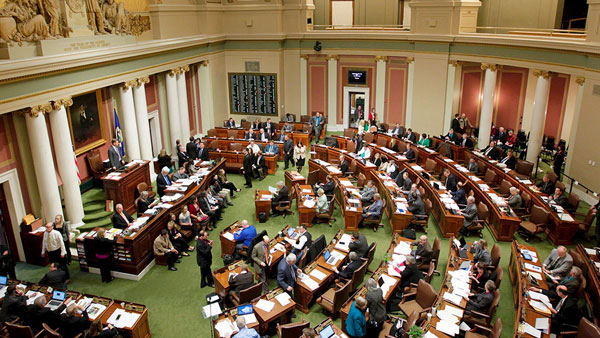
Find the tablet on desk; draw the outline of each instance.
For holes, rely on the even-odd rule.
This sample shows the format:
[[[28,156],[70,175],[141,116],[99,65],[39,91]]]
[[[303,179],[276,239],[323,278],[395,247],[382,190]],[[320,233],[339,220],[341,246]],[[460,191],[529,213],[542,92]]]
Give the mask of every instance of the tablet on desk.
[[[238,306],[238,315],[241,316],[251,314],[253,313],[253,305],[251,304],[246,305]]]
[[[332,326],[330,325],[328,325],[319,332],[319,334],[320,338],[329,338],[333,336],[334,336],[335,333]]]

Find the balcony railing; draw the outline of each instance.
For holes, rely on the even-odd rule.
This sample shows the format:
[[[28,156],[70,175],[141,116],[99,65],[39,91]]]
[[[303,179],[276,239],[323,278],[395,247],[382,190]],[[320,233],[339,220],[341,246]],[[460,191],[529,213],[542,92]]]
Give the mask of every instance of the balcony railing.
[[[314,25],[312,30],[362,30],[367,31],[371,30],[380,31],[384,30],[389,31],[402,31],[409,32],[411,27],[402,25]]]
[[[582,39],[586,39],[586,31],[581,29],[544,29],[534,28],[512,27],[477,27],[475,32],[483,34],[495,34],[518,35],[541,37],[569,38]]]

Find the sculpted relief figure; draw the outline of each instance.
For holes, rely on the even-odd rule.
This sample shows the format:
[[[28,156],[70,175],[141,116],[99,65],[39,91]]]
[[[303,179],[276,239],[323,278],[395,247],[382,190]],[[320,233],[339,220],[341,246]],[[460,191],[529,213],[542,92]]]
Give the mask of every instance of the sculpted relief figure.
[[[116,3],[115,0],[105,0],[105,1],[102,7],[105,21],[105,28],[109,31],[114,34],[130,34],[130,25],[128,17],[129,13],[125,10],[123,2]]]
[[[41,10],[35,2],[9,0],[4,7],[0,11],[0,39],[11,45],[14,41],[22,45],[22,41],[38,41],[49,37],[49,28],[42,14]]]
[[[89,25],[92,30],[97,34],[108,34],[104,28],[104,16],[100,7],[98,0],[85,0],[86,6]]]

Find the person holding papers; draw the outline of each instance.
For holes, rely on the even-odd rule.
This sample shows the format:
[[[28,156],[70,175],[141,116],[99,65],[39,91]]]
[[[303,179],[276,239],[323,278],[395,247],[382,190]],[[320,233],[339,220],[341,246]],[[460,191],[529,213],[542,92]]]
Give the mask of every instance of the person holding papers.
[[[567,276],[573,265],[573,259],[571,255],[567,253],[567,248],[561,245],[551,251],[550,255],[544,260],[542,269],[546,276],[546,280],[559,280]]]
[[[293,292],[297,276],[303,272],[296,266],[296,256],[292,253],[286,256],[285,260],[281,260],[278,266],[277,276],[277,280],[278,286],[282,288],[285,291],[293,298]]]
[[[568,205],[568,200],[564,193],[564,188],[560,187],[556,187],[553,195],[550,195],[549,198],[550,201],[553,201],[553,203],[564,208]]]
[[[123,209],[123,205],[119,203],[119,204],[116,205],[115,209],[115,213],[112,215],[111,220],[114,228],[121,229],[125,229],[130,226],[133,222],[134,221],[132,217]]]
[[[560,299],[555,308],[551,308],[550,310],[552,314],[550,326],[551,328],[551,333],[557,334],[567,329],[575,329],[580,321],[582,316],[582,314],[577,304],[577,299],[567,293],[567,287],[563,285],[557,286],[557,294]]]
[[[279,150],[278,145],[274,144],[274,141],[272,140],[271,139],[265,149],[265,154],[271,155],[275,155],[279,154]]]
[[[125,162],[121,154],[120,143],[117,139],[113,139],[111,143],[113,143],[112,144],[108,151],[108,155],[110,164],[113,170],[117,170],[122,168],[125,164]]]
[[[234,233],[234,238],[236,245],[236,249],[233,257],[237,260],[241,258],[240,252],[244,247],[249,248],[253,239],[257,236],[257,232],[255,226],[249,224],[247,220],[242,220],[241,223],[242,229]]]
[[[486,314],[493,301],[494,297],[494,292],[496,289],[495,283],[491,280],[488,280],[485,284],[484,288],[484,292],[476,294],[470,293],[465,310],[465,313],[469,314],[471,311],[475,311]]]
[[[101,274],[102,282],[110,283],[114,279],[111,275],[113,247],[117,239],[116,235],[112,240],[105,238],[105,228],[99,228],[96,235],[94,239],[94,244],[95,254]]]
[[[375,192],[375,189],[374,184],[372,180],[368,180],[366,184],[362,191],[360,192],[361,198],[361,202],[364,203],[369,203],[373,200]]]
[[[252,259],[256,265],[256,269],[255,270],[258,276],[258,281],[263,283],[262,288],[263,293],[268,292],[268,288],[267,269],[269,254],[269,237],[265,235],[262,239],[262,243],[257,243],[253,248],[251,255]]]
[[[165,189],[172,184],[172,183],[168,175],[170,171],[169,167],[164,166],[161,170],[161,174],[158,175],[156,180],[157,186],[157,192],[160,197],[164,196],[165,192]]]
[[[282,181],[279,181],[277,184],[278,191],[273,197],[271,207],[272,205],[272,217],[276,217],[280,215],[278,210],[275,209],[280,205],[280,203],[283,205],[287,204],[284,202],[290,203],[289,196],[289,191]]]
[[[316,209],[316,213],[319,214],[327,213],[329,209],[329,204],[326,196],[323,189],[319,188],[317,191],[317,196],[318,196],[317,200]]]
[[[197,264],[200,268],[201,274],[201,288],[208,286],[214,289],[214,282],[211,269],[212,261],[212,253],[213,241],[208,239],[207,231],[199,231],[199,237],[196,244],[197,260]]]
[[[60,315],[60,334],[64,337],[74,337],[83,332],[90,326],[90,324],[87,311],[80,306],[75,304],[76,303],[71,303],[68,307],[67,305],[66,313]],[[79,312],[82,315],[78,315]]]
[[[411,255],[415,257],[416,261],[420,264],[424,264],[428,263],[431,259],[431,255],[434,253],[431,247],[428,242],[428,239],[426,235],[420,235],[419,240],[412,243],[412,246],[416,246],[416,250],[412,250]]]
[[[231,290],[229,292],[230,295],[234,295],[239,296],[240,292],[241,291],[246,289],[254,284],[254,277],[245,263],[240,264],[240,270],[241,270],[239,274],[229,274],[229,282]]]
[[[359,269],[363,262],[362,261],[356,252],[350,252],[349,255],[350,263],[346,264],[339,270],[334,266],[332,266],[332,269],[335,273],[335,279],[343,279],[348,280],[352,279],[354,272]]]
[[[366,326],[367,337],[379,337],[379,333],[381,332],[383,324],[387,317],[386,309],[383,303],[383,290],[379,286],[376,280],[372,278],[369,278],[366,283],[367,291],[365,297],[369,314],[369,320]]]
[[[357,231],[352,232],[352,240],[350,244],[349,242],[348,249],[352,252],[356,252],[358,256],[362,258],[366,256],[369,250],[369,246],[365,235],[361,234]]]
[[[542,293],[552,300],[560,299],[556,290],[560,285],[566,286],[567,290],[566,289],[567,294],[571,295],[576,297],[578,291],[581,283],[582,270],[579,267],[573,266],[570,271],[569,275],[568,275],[560,281],[556,280],[552,280],[553,284],[549,285],[549,289],[547,290],[531,287],[530,290]]]
[[[175,263],[179,263],[178,257],[179,253],[174,247],[170,241],[169,236],[167,229],[162,229],[160,235],[154,240],[153,249],[155,256],[166,256],[167,262],[168,270],[173,271],[178,271],[174,266]]]
[[[486,264],[479,262],[475,264],[476,271],[472,273],[469,273],[469,277],[472,281],[471,285],[471,289],[474,291],[480,292],[484,290],[485,285],[488,280],[490,280],[490,275],[486,268]]]

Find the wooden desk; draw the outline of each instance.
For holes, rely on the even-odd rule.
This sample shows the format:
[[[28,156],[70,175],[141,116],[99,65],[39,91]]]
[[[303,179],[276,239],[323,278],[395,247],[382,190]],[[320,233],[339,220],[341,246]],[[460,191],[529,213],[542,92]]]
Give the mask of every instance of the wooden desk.
[[[347,178],[339,177],[341,178],[333,178],[336,185],[335,192],[335,197],[340,208],[344,219],[344,231],[350,232],[353,231],[358,231],[358,226],[362,218],[363,211],[361,202],[359,197],[355,194],[359,192],[358,188],[353,186]],[[352,194],[354,192],[352,199],[357,199],[359,203],[350,203],[348,196],[348,193]]]
[[[243,166],[243,162],[245,156],[243,152],[234,151],[226,150],[221,151],[209,151],[209,159],[214,160],[218,160],[223,158],[229,163],[235,163],[239,164]],[[263,154],[267,168],[267,174],[275,174],[278,167],[277,163],[278,155],[269,155]]]
[[[255,213],[256,221],[258,221],[258,215],[262,212],[266,213],[267,217],[268,220],[269,218],[271,209],[272,195],[269,191],[261,190],[256,189],[258,190],[255,190]],[[264,198],[262,197],[270,194],[271,198]]]
[[[318,172],[319,177],[318,182],[325,182],[327,176],[336,177],[340,177],[344,174],[337,168],[337,166],[325,161],[319,159],[315,159],[311,158],[308,162],[309,172],[319,171]]]
[[[374,164],[369,161],[363,163],[363,159],[356,155],[350,153],[344,149],[340,149],[319,144],[317,144],[312,147],[315,159],[323,161],[326,163],[320,163],[322,166],[327,168],[327,170],[321,169],[319,177],[322,182],[328,174],[334,176],[341,176],[344,174],[336,170],[331,170],[330,166],[337,168],[340,156],[344,156],[348,163],[356,162],[356,174],[361,173],[365,176],[367,180],[371,179],[371,171],[378,168]],[[394,157],[395,161],[399,159]],[[310,160],[309,162],[309,170],[310,168]]]
[[[413,216],[411,212],[407,210],[408,205],[407,202],[406,197],[401,190],[392,179],[383,172],[376,171],[372,176],[376,187],[383,200],[385,200],[386,205],[385,212],[388,217],[393,233],[401,233],[403,229],[407,228],[410,224]],[[406,204],[401,213],[399,210],[396,203]]]
[[[226,255],[232,255],[235,251],[235,246],[236,244],[234,240],[232,240],[234,233],[238,231],[241,227],[241,224],[238,220],[221,231],[219,236],[220,240],[221,248],[221,257],[224,257]]]
[[[20,235],[25,255],[25,261],[29,264],[45,266],[49,263],[48,254],[43,257],[41,255],[43,244],[43,239],[45,228],[42,219],[37,219],[29,225],[21,223],[21,228]]]
[[[279,319],[279,324],[285,324],[289,322],[290,318],[294,311],[296,304],[292,298],[287,305],[283,306],[274,298],[277,295],[284,292],[280,287],[265,294],[253,301],[254,309],[256,316],[259,321],[259,331],[262,335],[266,333],[270,324]],[[271,301],[275,304],[272,310],[267,312],[255,306],[260,299]]]
[[[244,147],[248,145],[249,141],[245,139],[245,134],[247,131],[247,129],[235,128],[231,129],[223,128],[215,128],[217,131],[217,137],[207,137],[203,138],[204,141],[211,140],[218,140],[222,144],[238,143],[242,143]],[[300,140],[306,146],[310,145],[311,134],[307,132],[297,131],[292,132],[284,132],[284,134],[289,135],[292,140],[296,145]],[[280,156],[283,159],[283,149],[282,151],[283,142],[274,142],[279,146]],[[231,139],[228,135],[228,131],[236,131],[236,136]],[[260,144],[264,148],[268,142],[254,140],[256,144]],[[277,130],[275,138],[278,139],[282,132]]]
[[[130,214],[134,214],[136,211],[135,200],[137,197],[137,185],[141,183],[146,183],[149,187],[151,184],[149,166],[150,161],[144,161],[140,164],[131,164],[131,167],[123,169],[125,171],[120,173],[119,179],[110,179],[108,175],[103,176],[102,178],[106,199],[114,201],[114,205],[121,203],[126,211]]]
[[[311,185],[298,185],[300,184],[294,186],[295,194],[297,198],[297,205],[299,221],[299,225],[305,225],[308,227],[312,227],[312,222],[316,215],[316,206],[317,198],[312,189]],[[314,204],[312,207],[308,207],[303,203],[309,197],[313,200]]]
[[[233,329],[234,334],[239,331],[235,323],[238,316],[238,307],[234,307],[229,309],[224,310],[217,318],[217,319],[213,321],[214,334],[214,338],[218,338],[225,337],[225,335],[218,332],[216,328],[217,323],[224,321],[228,321]],[[246,327],[250,329],[255,329],[258,333],[259,327],[258,317],[257,321],[253,323],[246,323]],[[245,303],[241,305],[246,305]]]
[[[325,320],[316,326],[314,328],[318,336],[321,331],[322,330],[328,326],[331,326],[334,332],[337,337],[346,338],[347,338],[347,335],[339,328],[334,324],[331,318],[326,318]],[[375,338],[377,337],[372,337]]]
[[[235,273],[240,274],[241,270],[240,266],[244,263],[242,260],[239,260],[229,265],[213,271],[213,278],[215,282],[215,292],[223,298],[227,296],[230,287],[229,282],[229,277],[231,273]]]
[[[213,141],[215,141],[220,145],[217,149],[222,151],[227,150],[232,150],[230,145],[234,143],[241,144],[242,148],[246,148],[250,144],[250,140],[243,139],[243,133],[242,136],[238,138],[216,137],[205,137],[203,142],[206,142],[208,146],[212,145]],[[274,141],[274,144],[278,146],[278,159],[283,159],[283,142]],[[259,145],[263,150],[267,148],[268,142],[253,140],[255,144]],[[217,150],[211,150],[209,154],[211,153]]]
[[[304,313],[308,314],[310,310],[310,307],[317,298],[329,289],[334,278],[334,272],[321,266],[317,262],[313,262],[303,269],[303,273],[310,276],[312,280],[318,283],[318,288],[312,289],[301,280],[297,279],[295,286],[294,293],[294,298],[297,308]],[[310,274],[314,271],[318,271],[326,276],[321,281]]]
[[[125,302],[118,300],[114,300],[111,305],[107,308],[100,318],[103,324],[107,326],[108,320],[113,313],[118,309],[124,309],[128,312],[136,313],[140,315],[133,326],[129,327],[119,328],[119,331],[126,333],[126,336],[133,337],[149,337],[151,336],[149,328],[148,319],[148,310],[145,306],[137,304],[132,304],[132,305],[144,308],[142,311],[137,311],[127,307],[131,304],[126,304],[126,309],[121,304]]]
[[[447,142],[439,137],[435,136],[437,137],[433,137],[433,140],[432,145],[434,149],[438,149],[437,148],[440,143],[445,143],[449,145],[452,151],[453,155],[453,159],[458,162],[459,161],[464,161],[465,157],[465,154],[468,150],[468,148],[460,146],[452,142]]]
[[[284,183],[291,195],[290,198],[292,199],[296,196],[292,195],[294,194],[294,186],[297,184],[306,184],[306,178],[296,171],[285,171],[284,174]]]
[[[576,251],[583,259],[584,263],[582,270],[586,280],[585,297],[586,301],[591,307],[594,318],[600,318],[600,283],[599,270],[595,264],[600,262],[596,254],[589,254],[586,249],[582,244],[578,244]],[[595,249],[589,249],[595,252]]]

